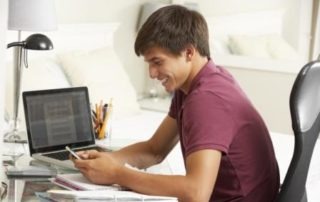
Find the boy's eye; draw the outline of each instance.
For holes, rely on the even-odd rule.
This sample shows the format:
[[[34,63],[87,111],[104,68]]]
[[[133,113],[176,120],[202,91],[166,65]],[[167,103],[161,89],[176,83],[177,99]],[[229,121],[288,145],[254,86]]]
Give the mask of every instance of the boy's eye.
[[[155,61],[154,64],[159,66],[160,64],[161,66],[161,62],[159,61]]]

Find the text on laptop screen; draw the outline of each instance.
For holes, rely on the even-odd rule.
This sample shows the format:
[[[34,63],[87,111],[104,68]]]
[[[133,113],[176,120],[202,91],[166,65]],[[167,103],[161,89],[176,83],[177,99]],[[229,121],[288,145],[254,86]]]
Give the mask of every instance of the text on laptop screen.
[[[90,123],[91,119],[90,112],[88,109],[89,104],[87,100],[86,93],[83,91],[76,91],[74,92],[63,92],[47,94],[40,94],[26,97],[29,125],[33,147],[35,149],[60,145],[64,144],[88,141],[92,140],[92,129]]]

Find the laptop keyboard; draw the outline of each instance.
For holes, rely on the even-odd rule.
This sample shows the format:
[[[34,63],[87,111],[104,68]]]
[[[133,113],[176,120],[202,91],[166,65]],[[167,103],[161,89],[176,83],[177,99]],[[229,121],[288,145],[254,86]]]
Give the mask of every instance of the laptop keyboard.
[[[56,159],[61,160],[69,160],[69,155],[70,155],[69,151],[64,150],[62,151],[51,153],[43,154],[43,156],[45,156]],[[102,149],[99,147],[91,147],[89,148],[83,148],[75,149],[74,147],[73,151],[78,151],[92,149],[98,150],[98,151]]]
[[[48,157],[60,160],[68,160],[69,158],[69,152],[67,151],[63,151],[54,153],[43,154],[43,155]]]

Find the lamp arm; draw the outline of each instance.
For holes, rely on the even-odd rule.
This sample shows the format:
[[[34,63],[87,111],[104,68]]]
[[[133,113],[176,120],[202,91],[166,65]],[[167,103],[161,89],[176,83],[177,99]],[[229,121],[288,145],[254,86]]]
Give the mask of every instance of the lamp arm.
[[[25,46],[25,42],[23,41],[21,42],[13,42],[8,44],[7,47],[8,48],[14,47],[17,46],[24,47]]]
[[[14,118],[13,116],[14,122],[14,129],[17,130],[18,126],[18,122],[19,122],[18,118],[19,106],[20,95],[21,87],[21,82],[23,70],[22,61],[23,55],[23,48],[18,46],[15,49],[14,74],[14,93],[14,105],[13,112]]]

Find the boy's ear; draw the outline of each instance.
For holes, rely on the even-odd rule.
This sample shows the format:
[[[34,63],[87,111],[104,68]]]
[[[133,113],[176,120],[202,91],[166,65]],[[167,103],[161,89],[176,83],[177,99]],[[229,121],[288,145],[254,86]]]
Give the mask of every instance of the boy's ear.
[[[192,46],[187,46],[185,50],[186,55],[186,59],[187,61],[191,61],[191,60],[195,53],[195,48]]]

